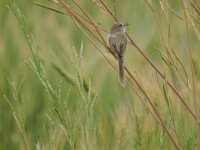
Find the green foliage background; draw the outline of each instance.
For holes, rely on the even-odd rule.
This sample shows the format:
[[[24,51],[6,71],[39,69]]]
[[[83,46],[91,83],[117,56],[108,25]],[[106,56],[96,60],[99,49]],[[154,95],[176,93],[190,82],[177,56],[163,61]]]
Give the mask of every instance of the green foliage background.
[[[31,4],[26,1],[15,1],[16,5],[21,11],[25,18],[24,22],[27,28],[27,32],[33,35],[35,45],[38,45],[37,56],[43,66],[42,70],[44,77],[44,81],[38,77],[31,65],[32,55],[27,40],[21,30],[17,19],[13,13],[7,6],[5,1],[0,1],[0,8],[0,124],[0,149],[119,149],[174,149],[172,143],[158,123],[154,120],[152,116],[140,100],[128,87],[122,88],[118,81],[117,73],[105,60],[92,45],[77,26],[73,22],[69,16],[62,15]],[[177,137],[182,149],[194,149],[198,129],[195,121],[184,108],[176,96],[168,89],[163,97],[163,92],[158,85],[165,86],[164,82],[157,78],[157,75],[135,48],[128,45],[125,57],[125,64],[137,77],[165,119],[167,125],[173,122],[167,105],[165,96],[169,97],[173,112],[177,129]],[[194,110],[191,93],[183,83],[178,75],[168,68],[162,60],[160,53],[157,49],[164,51],[163,44],[155,17],[150,9],[144,0],[127,0],[125,1],[116,1],[116,7],[118,19],[124,22],[128,20],[129,24],[127,31],[135,41],[147,54],[151,59],[165,74],[168,79],[174,84]],[[184,22],[171,12],[169,11],[167,16],[176,36],[169,36],[167,23],[165,19],[161,20],[161,28],[164,34],[164,40],[169,42],[172,46],[177,54],[181,59],[188,75],[188,81],[192,84],[188,51],[187,36]],[[85,0],[79,2],[93,19],[98,22],[109,32],[114,20],[104,11],[100,9],[90,0]],[[200,56],[200,43],[191,25],[190,24],[189,30],[195,75],[195,79],[197,95],[197,100],[199,100],[200,81],[200,59],[197,57]],[[168,1],[171,8],[181,16],[185,16],[178,0]],[[162,14],[161,1],[155,1],[153,4],[157,12]],[[48,86],[44,86],[43,82],[47,80],[53,89],[53,97],[49,91]],[[40,0],[44,5],[56,6],[48,1]],[[102,46],[102,50],[107,56],[109,54]],[[112,1],[108,1],[109,6],[112,8]],[[104,33],[106,39],[109,33]],[[62,10],[58,5],[56,7]],[[173,128],[169,125],[169,129]]]

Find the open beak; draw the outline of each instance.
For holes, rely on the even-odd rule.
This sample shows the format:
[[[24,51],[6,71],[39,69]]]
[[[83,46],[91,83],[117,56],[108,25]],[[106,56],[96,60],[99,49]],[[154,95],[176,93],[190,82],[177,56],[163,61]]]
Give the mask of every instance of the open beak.
[[[125,26],[129,25],[128,22],[126,22],[122,25]]]

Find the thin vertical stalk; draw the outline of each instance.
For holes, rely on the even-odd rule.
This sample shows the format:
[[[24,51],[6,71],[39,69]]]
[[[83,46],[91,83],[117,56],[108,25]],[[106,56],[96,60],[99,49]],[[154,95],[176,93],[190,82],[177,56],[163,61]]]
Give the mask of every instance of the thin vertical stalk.
[[[183,1],[181,0],[180,1],[180,2],[182,6],[184,14],[185,20],[186,31],[187,37],[188,48],[187,48],[189,56],[190,66],[191,71],[192,81],[193,101],[194,106],[196,115],[197,117],[197,121],[199,124],[199,118],[197,105],[196,96],[196,92],[195,77],[193,62],[192,54],[191,45],[189,32],[188,19],[187,12],[186,8],[187,9]],[[197,136],[196,139],[197,143],[197,147],[199,146],[200,142],[200,126],[198,126]]]

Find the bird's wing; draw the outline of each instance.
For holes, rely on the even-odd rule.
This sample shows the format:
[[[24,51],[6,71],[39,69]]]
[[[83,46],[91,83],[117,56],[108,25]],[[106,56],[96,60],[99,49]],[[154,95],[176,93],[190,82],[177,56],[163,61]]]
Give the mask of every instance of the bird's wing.
[[[126,35],[124,34],[119,35],[121,36],[120,41],[117,42],[121,43],[119,45],[119,54],[122,55],[123,55],[126,49],[127,41]]]
[[[125,51],[127,43],[127,39],[125,34],[123,33],[114,33],[116,34],[111,34],[109,37],[109,44],[112,51],[119,54],[119,55],[123,55]]]
[[[116,52],[117,49],[116,44],[116,35],[111,34],[109,37],[109,43],[110,47],[113,52]]]

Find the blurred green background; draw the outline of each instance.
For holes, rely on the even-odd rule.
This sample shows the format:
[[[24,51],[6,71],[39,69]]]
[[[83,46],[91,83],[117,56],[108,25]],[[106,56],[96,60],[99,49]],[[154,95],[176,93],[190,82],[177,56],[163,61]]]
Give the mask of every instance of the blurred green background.
[[[21,30],[17,19],[4,1],[0,3],[0,117],[0,149],[27,149],[24,136],[27,138],[27,144],[30,149],[76,149],[169,149],[173,148],[173,146],[165,133],[154,120],[151,115],[138,98],[128,87],[122,88],[118,81],[118,74],[105,60],[85,36],[82,32],[73,22],[69,16],[65,16],[31,4],[26,1],[15,1],[16,5],[24,16],[28,30],[34,37],[43,66],[46,77],[52,86],[60,95],[60,102],[56,99],[52,99],[48,92],[30,66],[28,61],[32,58],[28,43]],[[135,41],[145,52],[158,67],[165,73],[169,80],[175,84],[179,81],[174,81],[174,77],[166,65],[162,60],[160,54],[155,48],[163,49],[163,45],[156,19],[151,10],[144,0],[127,0],[125,1],[116,1],[117,18],[122,22],[128,21],[129,25],[127,31]],[[136,76],[140,81],[146,91],[150,96],[167,121],[171,122],[163,95],[158,85],[158,80],[155,72],[138,52],[136,49],[128,44],[125,56],[125,64]],[[169,42],[174,50],[181,59],[190,79],[191,75],[187,48],[187,39],[185,23],[171,12],[169,10],[168,15],[168,19],[176,37],[172,34]],[[195,122],[182,107],[177,97],[169,93],[175,108],[179,108],[175,117],[178,128],[178,136],[184,149],[194,149],[196,126]],[[65,78],[56,68],[58,67],[65,73],[71,77],[76,84],[77,80],[76,72],[76,67],[72,64],[77,64],[82,76],[89,86],[91,80],[91,89],[93,95],[97,94],[92,115],[93,119],[90,117],[83,119],[86,114],[82,114],[82,110],[87,109],[84,105],[83,95],[88,96],[87,92],[85,92]],[[89,14],[97,22],[108,32],[103,35],[106,40],[110,29],[114,21],[105,11],[99,8],[90,0],[85,0],[79,2]],[[200,77],[199,66],[200,46],[199,41],[192,27],[190,25],[189,30],[192,53],[194,57],[196,89],[198,99],[200,86],[199,81]],[[162,20],[160,20],[163,33],[164,40],[167,41],[169,37],[167,21],[162,13],[161,1],[158,2],[154,1],[153,6]],[[184,18],[184,13],[178,0],[168,1],[171,8]],[[185,87],[181,81],[180,81],[179,90],[184,97],[190,99],[192,94]],[[61,122],[58,114],[57,109],[68,122],[66,128],[67,136],[60,127]],[[36,1],[62,10],[64,9],[48,1],[40,0]],[[25,132],[21,132],[18,124],[23,124]],[[65,103],[65,99],[68,107],[65,109],[59,108]],[[14,117],[15,113],[17,117],[22,117],[18,123]],[[112,10],[112,1],[106,1]],[[104,48],[100,46],[105,54],[110,55]],[[11,103],[14,108],[10,107],[8,101]],[[70,144],[69,139],[76,144]],[[191,101],[187,102],[192,105]],[[188,120],[191,124],[187,124]]]

